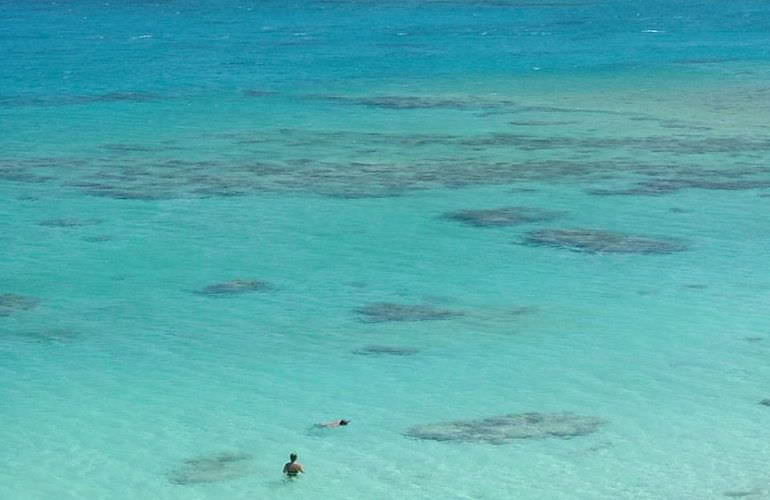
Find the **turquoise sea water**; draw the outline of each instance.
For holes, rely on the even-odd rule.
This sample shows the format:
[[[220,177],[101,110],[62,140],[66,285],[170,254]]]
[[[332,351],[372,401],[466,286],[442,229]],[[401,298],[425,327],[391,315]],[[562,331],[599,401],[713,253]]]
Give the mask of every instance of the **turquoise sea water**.
[[[699,499],[770,496],[770,411],[769,318],[770,99],[770,4],[758,1],[707,2],[598,0],[212,2],[204,1],[131,2],[0,2],[0,381],[0,500],[132,499]],[[537,424],[519,426],[516,439],[499,440],[480,420],[514,413],[548,421],[566,413],[598,423],[588,431],[544,438]],[[280,468],[294,450],[308,473],[295,482],[281,479]],[[460,421],[455,434],[435,440],[419,426]],[[349,427],[321,431],[313,423],[352,418]],[[518,220],[479,211],[514,207]],[[217,283],[244,293],[204,293]]]

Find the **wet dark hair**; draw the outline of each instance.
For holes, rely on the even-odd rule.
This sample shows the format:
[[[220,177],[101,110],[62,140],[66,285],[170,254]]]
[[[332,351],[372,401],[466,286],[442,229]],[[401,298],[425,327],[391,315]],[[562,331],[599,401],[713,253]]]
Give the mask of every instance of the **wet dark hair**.
[[[341,419],[340,421],[340,425],[346,425],[351,421],[349,420]]]
[[[291,453],[289,456],[289,457],[292,462],[297,460],[297,454],[295,453]]]

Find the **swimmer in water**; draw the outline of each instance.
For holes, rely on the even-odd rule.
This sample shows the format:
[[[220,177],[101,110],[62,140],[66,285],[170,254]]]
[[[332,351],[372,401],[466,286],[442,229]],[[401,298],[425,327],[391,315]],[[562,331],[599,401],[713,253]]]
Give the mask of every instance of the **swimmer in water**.
[[[297,460],[297,453],[291,453],[289,457],[291,462],[286,463],[283,468],[283,473],[287,476],[291,478],[298,476],[301,473],[305,473],[303,466]]]
[[[342,419],[338,419],[340,420],[335,420],[330,422],[318,424],[316,424],[317,427],[324,428],[335,428],[341,426],[345,426],[349,424],[351,420]]]

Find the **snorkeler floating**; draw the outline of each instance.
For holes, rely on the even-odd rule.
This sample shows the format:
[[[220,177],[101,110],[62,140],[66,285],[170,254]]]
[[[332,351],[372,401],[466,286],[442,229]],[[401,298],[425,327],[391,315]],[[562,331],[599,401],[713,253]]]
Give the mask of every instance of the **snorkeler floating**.
[[[342,419],[338,419],[340,420],[335,420],[330,422],[324,423],[316,424],[316,427],[323,428],[335,428],[341,426],[345,426],[349,424],[351,420]]]

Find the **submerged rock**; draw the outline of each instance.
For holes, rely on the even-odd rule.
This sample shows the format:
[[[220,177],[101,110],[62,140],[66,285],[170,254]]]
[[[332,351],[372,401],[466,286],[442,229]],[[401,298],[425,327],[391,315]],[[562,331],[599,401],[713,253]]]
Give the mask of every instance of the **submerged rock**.
[[[4,316],[8,316],[14,312],[32,309],[38,305],[39,299],[8,293],[4,294],[0,294],[0,317]]]
[[[370,356],[373,355],[383,355],[406,356],[415,354],[420,351],[417,349],[397,346],[377,345],[368,345],[353,351],[353,354]]]
[[[525,234],[522,244],[532,246],[549,246],[587,253],[627,253],[650,254],[666,254],[686,250],[688,246],[679,240],[671,239],[659,239],[604,230],[588,229],[549,229],[529,232]]]
[[[215,455],[190,459],[184,461],[182,466],[168,473],[167,478],[172,484],[185,485],[223,481],[242,477],[250,473],[249,462],[253,457],[249,454],[239,453],[223,453]]]
[[[445,214],[444,217],[470,225],[481,227],[487,227],[506,226],[529,223],[551,221],[563,216],[564,212],[527,207],[506,207],[502,208],[481,210],[462,210]]]
[[[505,444],[515,439],[540,439],[552,437],[563,438],[570,438],[593,433],[604,423],[600,418],[580,416],[569,413],[556,413],[552,414],[534,413],[523,413],[497,416],[474,420],[466,420],[415,426],[406,431],[405,436],[419,439],[439,441],[474,442],[483,442],[493,444]]]
[[[402,304],[382,302],[369,304],[354,311],[361,315],[361,320],[365,322],[413,321],[442,320],[463,315],[461,312],[437,308],[426,304]]]
[[[237,279],[226,282],[210,285],[196,291],[194,293],[201,295],[214,296],[220,296],[233,295],[259,291],[269,288],[269,284],[263,281],[255,280],[241,280]]]

